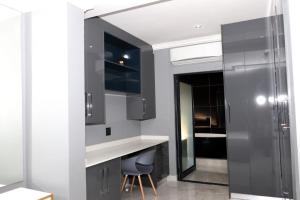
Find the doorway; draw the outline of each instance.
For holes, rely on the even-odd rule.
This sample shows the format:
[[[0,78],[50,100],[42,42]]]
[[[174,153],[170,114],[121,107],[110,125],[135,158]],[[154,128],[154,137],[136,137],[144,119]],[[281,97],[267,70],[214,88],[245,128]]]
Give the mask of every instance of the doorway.
[[[176,115],[177,155],[178,179],[182,181],[194,182],[221,185],[228,186],[228,180],[227,155],[225,121],[224,94],[223,72],[212,72],[208,73],[178,74],[174,76],[175,84],[175,99]]]

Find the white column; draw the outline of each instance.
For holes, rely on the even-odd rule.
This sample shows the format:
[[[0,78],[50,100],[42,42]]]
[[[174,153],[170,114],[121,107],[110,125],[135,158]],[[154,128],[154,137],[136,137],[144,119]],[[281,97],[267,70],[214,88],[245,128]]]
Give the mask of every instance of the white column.
[[[28,154],[28,184],[31,188],[54,193],[55,199],[60,200],[85,200],[86,196],[85,191],[85,139],[84,106],[84,33],[84,18],[83,11],[65,3],[61,3],[51,7],[32,12],[31,17],[31,114],[31,132],[29,135]]]

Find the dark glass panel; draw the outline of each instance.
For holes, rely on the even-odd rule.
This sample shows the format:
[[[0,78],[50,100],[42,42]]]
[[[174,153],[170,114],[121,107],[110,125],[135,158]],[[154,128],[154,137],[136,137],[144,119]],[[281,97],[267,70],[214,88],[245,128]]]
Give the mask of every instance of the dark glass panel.
[[[226,159],[227,157],[227,151],[226,142],[226,138],[196,138],[195,143],[195,149],[196,157],[207,158],[211,158]]]
[[[223,85],[219,85],[217,86],[211,86],[210,89],[210,105],[213,106],[223,106],[224,104],[224,89]]]
[[[207,86],[203,86],[205,87],[194,87],[193,90],[194,100],[194,104],[195,108],[197,106],[208,106],[210,105],[209,100],[209,87]]]
[[[223,73],[221,72],[217,73],[213,73],[209,74],[209,77],[210,85],[223,85]]]
[[[211,110],[211,128],[221,128],[225,129],[225,112],[224,107],[220,106],[218,107],[212,107]]]
[[[197,74],[195,75],[183,75],[180,79],[180,81],[191,84],[193,87],[198,86],[205,86],[209,85],[209,75],[207,74]]]
[[[110,90],[123,92],[130,93],[140,93],[140,49],[130,44],[107,33],[105,33],[105,46],[104,44],[105,52],[105,89]]]
[[[210,109],[209,107],[194,107],[194,128],[196,133],[209,133],[210,131],[211,116]]]

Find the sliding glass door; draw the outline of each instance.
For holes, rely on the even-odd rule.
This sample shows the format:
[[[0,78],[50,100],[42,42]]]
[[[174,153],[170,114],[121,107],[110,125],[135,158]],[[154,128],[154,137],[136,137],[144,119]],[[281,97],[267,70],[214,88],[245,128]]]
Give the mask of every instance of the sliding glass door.
[[[192,85],[178,81],[176,77],[175,84],[177,96],[177,125],[177,146],[179,159],[178,160],[178,169],[179,179],[181,179],[195,169],[194,141],[193,122],[193,100]]]

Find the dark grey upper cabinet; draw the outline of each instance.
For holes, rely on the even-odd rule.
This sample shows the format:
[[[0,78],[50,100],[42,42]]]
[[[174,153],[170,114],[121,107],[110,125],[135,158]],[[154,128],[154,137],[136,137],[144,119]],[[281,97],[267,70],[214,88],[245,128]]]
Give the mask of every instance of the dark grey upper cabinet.
[[[155,76],[154,61],[154,57],[153,50],[151,46],[146,46],[149,48],[143,49],[141,58],[142,63],[141,80],[142,80],[141,85],[141,95],[145,100],[145,112],[143,118],[143,120],[155,118],[156,116],[156,111],[155,90]]]
[[[111,24],[101,20],[102,26],[105,31],[106,32],[130,44],[140,48],[140,94],[133,94],[127,93],[127,119],[132,120],[144,120],[151,119],[156,117],[155,91],[155,78],[154,57],[153,50],[151,45],[137,38],[126,32]]]
[[[156,117],[155,95],[155,83],[154,62],[154,58],[152,46],[117,27],[99,18],[93,18],[85,20],[85,67],[86,101],[86,124],[100,124],[105,123],[105,88],[118,91],[125,92],[127,96],[127,119],[132,120],[144,120],[151,119]],[[127,66],[118,66],[115,60],[104,60],[109,52],[105,52],[105,38],[111,42],[113,41],[115,46],[123,46],[128,52],[128,48],[132,51],[130,54],[139,56],[136,62],[132,63]],[[120,49],[116,48],[116,54],[120,54]],[[112,67],[106,66],[107,63],[115,65]],[[129,81],[135,82],[138,81],[139,85],[134,84]],[[125,68],[128,69],[124,74]],[[119,74],[120,77],[114,77]],[[139,49],[138,54],[136,51]],[[116,44],[119,40],[119,44]]]
[[[105,94],[104,81],[105,78],[104,73],[104,32],[98,19],[91,19],[89,20],[85,20],[85,99],[86,123],[87,125],[98,124],[105,124],[105,99],[104,92]]]
[[[106,22],[102,20],[102,25],[105,31],[114,36],[130,44],[140,48],[140,94],[133,94],[127,93],[127,119],[132,120],[144,120],[151,119],[156,117],[155,91],[155,78],[154,57],[153,50],[151,45],[135,37],[113,25]]]
[[[155,81],[154,60],[154,56],[153,51],[151,46],[148,45],[141,48],[141,91],[139,95],[128,95],[127,100],[127,118],[133,120],[144,120],[151,119],[156,117],[155,90]]]

